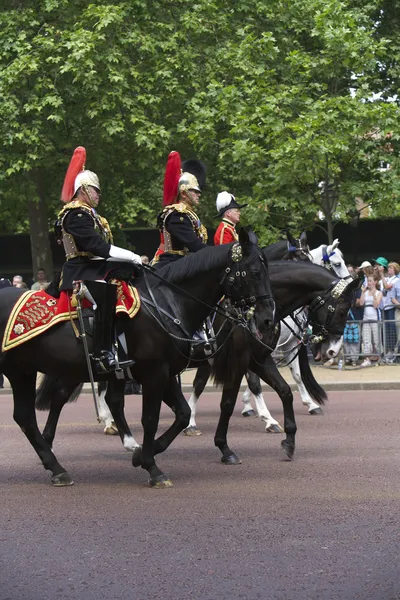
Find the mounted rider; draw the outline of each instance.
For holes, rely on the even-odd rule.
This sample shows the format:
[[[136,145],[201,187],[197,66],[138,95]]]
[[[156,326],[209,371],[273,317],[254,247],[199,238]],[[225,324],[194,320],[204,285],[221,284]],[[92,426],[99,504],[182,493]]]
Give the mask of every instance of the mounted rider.
[[[164,179],[163,210],[159,215],[157,221],[160,232],[160,245],[151,264],[162,263],[177,259],[190,253],[196,252],[207,245],[207,230],[202,224],[196,212],[202,190],[204,186],[206,175],[206,169],[204,164],[197,160],[188,160],[181,163],[179,152],[171,152],[168,158]]]
[[[240,220],[240,210],[248,205],[244,204],[241,205],[237,203],[234,196],[227,191],[223,191],[218,194],[216,201],[216,205],[218,213],[215,217],[219,218],[223,218],[215,233],[214,238],[214,245],[220,245],[238,241],[238,235],[235,227]]]
[[[93,172],[85,169],[86,151],[84,147],[77,147],[74,152],[65,177],[61,198],[65,205],[58,215],[56,226],[56,235],[63,243],[67,261],[63,265],[60,287],[61,292],[75,289],[75,282],[87,281],[89,292],[94,296],[94,353],[93,359],[96,372],[102,374],[114,371],[116,367],[125,368],[132,366],[133,361],[118,362],[116,352],[115,327],[115,310],[117,298],[117,286],[103,281],[112,267],[107,259],[115,259],[126,263],[141,264],[140,256],[128,250],[114,246],[112,234],[107,220],[99,215],[96,210],[101,196],[99,177]]]

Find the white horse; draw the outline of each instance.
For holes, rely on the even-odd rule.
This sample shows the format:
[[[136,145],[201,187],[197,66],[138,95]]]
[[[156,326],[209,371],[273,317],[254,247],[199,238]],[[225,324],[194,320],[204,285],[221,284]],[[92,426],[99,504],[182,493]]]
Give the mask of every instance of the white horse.
[[[279,359],[283,353],[285,362],[289,367],[300,393],[303,405],[307,406],[310,415],[323,414],[323,410],[311,397],[307,391],[301,377],[297,354],[299,339],[293,332],[300,335],[307,320],[307,311],[300,308],[295,314],[296,322],[288,316],[281,324],[281,331],[275,353],[275,360]],[[242,398],[244,405],[242,412],[243,416],[251,416],[255,414],[251,404],[251,397],[254,396],[256,413],[264,424],[267,433],[282,433],[283,429],[277,420],[272,417],[265,402],[262,392],[261,383],[258,377],[249,372],[246,376],[248,384]],[[342,278],[351,277],[344,261],[342,253],[338,248],[339,240],[335,239],[331,246],[322,245],[314,250],[309,250],[310,259],[316,264],[323,266],[331,271],[338,277]],[[191,409],[191,416],[188,428],[184,431],[185,435],[202,435],[196,424],[196,408],[198,397],[193,389],[188,402]],[[333,358],[338,355],[342,345],[342,338],[337,342],[331,345],[327,351],[327,355]]]
[[[324,414],[321,407],[312,400],[301,378],[299,362],[295,356],[298,344],[298,338],[293,334],[292,330],[299,334],[301,330],[297,323],[301,325],[305,324],[307,320],[307,314],[305,310],[301,310],[296,313],[296,322],[288,316],[281,324],[281,333],[276,347],[275,358],[283,354],[300,393],[303,405],[307,406],[310,415]],[[338,248],[339,240],[335,239],[331,246],[322,245],[315,249],[309,251],[311,261],[330,270],[338,277],[343,278],[351,276],[344,261],[342,253]],[[254,397],[257,414],[266,425],[266,431],[274,432],[281,426],[270,414],[265,404],[260,385],[258,393]],[[252,391],[247,387],[242,398],[244,405],[242,412],[243,416],[250,416],[254,414],[251,403]],[[342,340],[331,345],[326,353],[332,358],[338,355],[342,345]]]

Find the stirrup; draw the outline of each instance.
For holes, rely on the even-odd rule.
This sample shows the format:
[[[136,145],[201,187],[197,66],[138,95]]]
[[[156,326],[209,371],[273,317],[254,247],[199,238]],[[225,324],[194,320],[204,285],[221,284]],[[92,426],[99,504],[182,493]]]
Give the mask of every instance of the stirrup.
[[[115,371],[117,367],[117,361],[115,355],[110,351],[101,351],[99,356],[92,356],[93,363],[95,372],[98,374],[107,374],[111,373]]]

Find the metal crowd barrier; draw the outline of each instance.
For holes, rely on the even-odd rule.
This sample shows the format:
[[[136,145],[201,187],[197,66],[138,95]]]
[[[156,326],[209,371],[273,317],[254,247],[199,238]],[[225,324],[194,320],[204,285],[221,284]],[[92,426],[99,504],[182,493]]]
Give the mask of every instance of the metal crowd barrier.
[[[373,364],[384,364],[388,365],[400,363],[400,310],[397,318],[397,311],[395,320],[387,320],[383,319],[378,321],[359,321],[349,320],[346,325],[358,328],[358,342],[355,338],[357,335],[353,336],[353,342],[351,339],[351,330],[347,327],[345,331],[342,350],[340,358],[344,361],[344,365],[358,366],[365,358],[369,358]]]
[[[366,358],[370,359],[372,365],[393,365],[400,364],[400,310],[395,312],[396,320],[363,321],[349,320],[346,324],[353,326],[350,328],[346,327],[342,348],[335,360],[335,364],[340,363],[343,368],[360,366]],[[283,354],[277,350],[272,354],[279,365],[280,361],[283,367],[286,359]],[[310,361],[313,362],[313,358],[311,352],[309,352]],[[351,329],[353,334],[348,333]]]

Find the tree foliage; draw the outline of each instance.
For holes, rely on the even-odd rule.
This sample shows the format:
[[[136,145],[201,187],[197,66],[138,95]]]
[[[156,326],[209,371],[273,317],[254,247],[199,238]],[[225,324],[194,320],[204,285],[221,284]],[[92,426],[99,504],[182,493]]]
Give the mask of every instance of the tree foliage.
[[[75,145],[86,145],[89,167],[100,175],[103,195],[102,211],[115,226],[138,223],[153,225],[161,204],[163,170],[169,150],[178,150],[185,159],[196,155],[208,165],[208,182],[200,212],[208,225],[213,225],[216,193],[225,187],[249,205],[242,218],[253,225],[264,243],[275,240],[283,228],[290,227],[295,231],[312,226],[320,210],[332,228],[335,218],[351,218],[357,197],[373,205],[376,214],[391,214],[398,208],[397,157],[398,100],[393,101],[399,78],[397,28],[399,0],[290,0],[197,1],[133,0],[89,4],[80,0],[13,1],[0,14],[0,175],[1,229],[18,231],[29,227],[26,201],[46,202],[50,224],[59,206],[59,195],[65,170]],[[387,172],[378,169],[383,160],[393,167]]]

